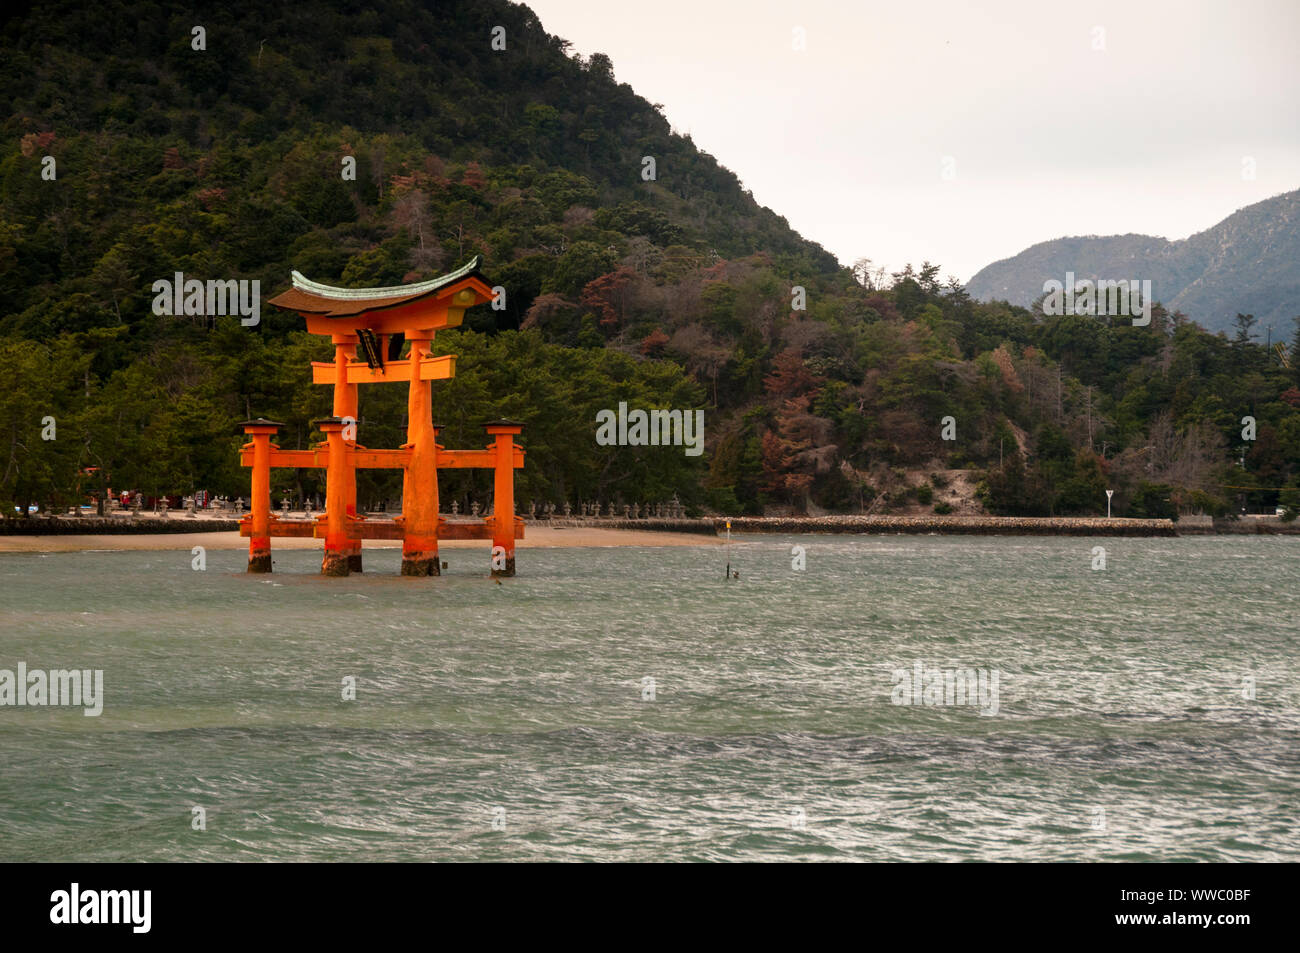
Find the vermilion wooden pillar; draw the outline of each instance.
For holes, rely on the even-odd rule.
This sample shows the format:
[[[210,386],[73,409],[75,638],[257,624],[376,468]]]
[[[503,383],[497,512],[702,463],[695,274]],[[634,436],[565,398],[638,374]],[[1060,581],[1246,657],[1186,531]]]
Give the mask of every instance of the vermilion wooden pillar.
[[[522,432],[522,424],[507,420],[498,420],[484,424],[485,431],[495,439],[491,448],[494,452],[494,515],[492,519],[492,543],[494,553],[500,546],[505,552],[504,568],[497,568],[497,562],[493,563],[492,576],[515,576],[515,562],[514,450],[513,439]]]
[[[318,523],[325,523],[325,543],[321,574],[332,576],[347,576],[350,572],[348,558],[351,543],[348,534],[348,518],[346,503],[350,471],[347,446],[343,437],[344,422],[338,418],[330,418],[315,423],[325,435],[328,452],[326,498],[326,512],[317,518]]]
[[[358,385],[348,380],[348,367],[358,342],[357,334],[340,333],[331,336],[335,349],[335,362],[336,376],[333,399],[333,413],[336,418],[349,419],[354,422],[358,419]],[[355,469],[349,466],[344,477],[345,510],[349,515],[356,515],[356,488]],[[350,572],[362,572],[362,540],[349,540],[344,551]],[[355,436],[345,432],[345,443],[355,446]]]
[[[432,339],[432,331],[408,332],[410,344],[409,359],[411,371],[408,387],[408,441],[403,447],[411,452],[403,482],[403,515],[404,529],[401,574],[411,576],[440,575],[437,534],[438,505],[436,432],[432,423],[431,381],[421,378],[421,360],[427,356]]]
[[[261,418],[240,423],[245,434],[253,439],[244,448],[252,447],[253,455],[251,482],[250,515],[244,519],[250,524],[250,545],[247,571],[251,573],[270,573],[272,569],[270,537],[271,508],[270,501],[270,459],[273,446],[270,441],[283,424]]]

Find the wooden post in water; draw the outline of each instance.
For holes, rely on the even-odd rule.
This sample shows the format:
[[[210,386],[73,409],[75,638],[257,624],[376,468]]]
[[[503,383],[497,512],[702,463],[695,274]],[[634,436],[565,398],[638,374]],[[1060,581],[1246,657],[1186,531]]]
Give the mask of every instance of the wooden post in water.
[[[489,447],[494,453],[494,515],[492,519],[492,545],[494,554],[500,547],[504,552],[504,563],[501,569],[494,558],[492,576],[515,576],[515,564],[514,452],[513,437],[522,433],[522,424],[507,420],[496,420],[484,424],[485,431],[494,438],[494,444]]]
[[[242,422],[240,426],[252,439],[243,449],[251,449],[253,455],[251,481],[250,513],[240,521],[249,528],[249,558],[247,571],[251,573],[271,573],[272,561],[270,539],[271,508],[270,499],[270,462],[273,446],[270,441],[283,424],[261,418]]]
[[[349,445],[349,449],[355,449],[355,429],[358,411],[358,385],[349,381],[349,366],[358,341],[357,334],[338,333],[331,336],[335,349],[335,377],[333,400],[333,413],[335,418],[350,422],[351,426],[345,426],[343,434],[344,442]],[[342,477],[345,513],[356,515],[356,489],[355,468],[351,466],[349,462]],[[345,545],[344,553],[350,573],[363,571],[361,539],[349,539]]]
[[[351,543],[348,533],[348,516],[346,508],[350,467],[348,457],[348,449],[343,438],[344,422],[338,418],[329,418],[316,423],[325,435],[328,454],[326,502],[325,513],[317,517],[318,523],[323,523],[325,528],[325,544],[321,572],[330,576],[347,576],[350,572],[348,556]]]
[[[730,564],[729,560],[730,554],[731,528],[731,522],[728,518],[726,522],[726,528],[727,532],[725,545],[727,553],[726,573],[725,578],[729,581],[731,578]]]
[[[411,374],[408,386],[408,439],[403,448],[409,450],[410,456],[405,472],[403,509],[404,527],[401,575],[424,576],[440,575],[437,532],[438,504],[436,432],[433,427],[430,382],[421,378],[421,363],[432,340],[432,332],[408,332]]]

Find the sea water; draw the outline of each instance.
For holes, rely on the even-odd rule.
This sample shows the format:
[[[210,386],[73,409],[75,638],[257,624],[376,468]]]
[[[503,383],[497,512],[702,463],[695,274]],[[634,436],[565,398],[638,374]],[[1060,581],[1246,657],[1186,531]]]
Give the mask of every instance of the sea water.
[[[364,575],[322,579],[318,552],[278,551],[273,575],[246,575],[244,552],[209,551],[199,572],[189,551],[0,554],[0,670],[103,670],[102,714],[69,705],[0,706],[0,861],[758,860],[1298,860],[1300,802],[1300,537],[1209,537],[1157,539],[745,536],[724,547],[520,549],[517,578],[492,581],[486,551],[448,550],[441,578],[400,578],[398,550],[367,550]],[[951,704],[943,691],[900,698],[899,682],[932,670],[996,673],[997,705]],[[1106,548],[1105,570],[1096,570],[1095,545]]]

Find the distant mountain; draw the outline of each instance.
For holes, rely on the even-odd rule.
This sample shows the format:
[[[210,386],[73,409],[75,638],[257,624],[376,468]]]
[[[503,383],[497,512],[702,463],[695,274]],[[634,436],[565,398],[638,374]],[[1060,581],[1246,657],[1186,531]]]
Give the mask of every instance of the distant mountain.
[[[1067,271],[1077,279],[1151,279],[1154,297],[1171,310],[1178,310],[1211,331],[1230,329],[1237,312],[1255,314],[1261,329],[1274,325],[1274,340],[1292,335],[1292,319],[1300,313],[1300,192],[1285,193],[1241,209],[1213,227],[1178,242],[1145,235],[1067,237],[1037,244],[1013,257],[985,266],[967,285],[968,294],[979,300],[1004,300],[1027,307],[1043,294],[1043,283],[1050,278],[1063,282]]]

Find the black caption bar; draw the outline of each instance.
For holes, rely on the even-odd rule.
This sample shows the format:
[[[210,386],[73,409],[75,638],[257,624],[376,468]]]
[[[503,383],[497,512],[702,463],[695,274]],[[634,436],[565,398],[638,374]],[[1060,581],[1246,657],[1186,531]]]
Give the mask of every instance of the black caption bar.
[[[491,930],[565,921],[575,928],[626,919],[629,925],[666,927],[679,919],[703,920],[702,933],[725,929],[733,936],[764,932],[772,917],[793,918],[810,930],[855,921],[857,931],[900,923],[951,937],[969,928],[1004,936],[1023,930],[1034,936],[1174,938],[1226,944],[1283,930],[1289,918],[1282,910],[1293,871],[1280,865],[854,865],[837,871],[817,870],[754,872],[675,872],[662,886],[645,883],[660,871],[604,872],[594,882],[589,872],[547,873],[543,884],[535,871],[457,870],[455,875],[414,865],[50,865],[8,866],[10,886],[0,900],[7,936],[78,941],[109,939],[126,944],[192,939],[333,940],[363,924],[368,938],[457,923]],[[682,881],[705,876],[682,897]]]

